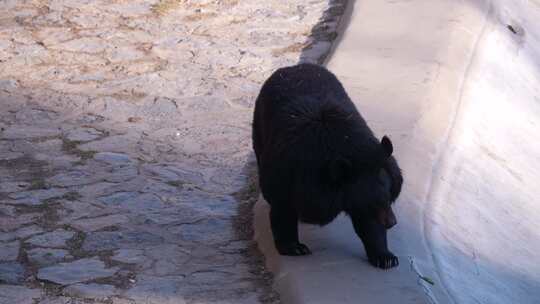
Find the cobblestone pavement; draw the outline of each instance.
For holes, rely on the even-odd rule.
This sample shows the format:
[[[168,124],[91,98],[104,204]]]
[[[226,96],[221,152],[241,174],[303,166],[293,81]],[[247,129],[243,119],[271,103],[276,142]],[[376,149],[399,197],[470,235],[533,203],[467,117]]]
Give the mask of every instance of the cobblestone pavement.
[[[188,303],[271,303],[279,300],[272,291],[251,234],[251,205],[255,194],[250,138],[250,127],[252,106],[261,83],[276,68],[297,62],[302,55],[305,60],[319,60],[335,37],[335,25],[343,9],[343,1],[330,4],[324,0],[198,0],[94,0],[0,0],[0,304],[59,303],[171,304]]]

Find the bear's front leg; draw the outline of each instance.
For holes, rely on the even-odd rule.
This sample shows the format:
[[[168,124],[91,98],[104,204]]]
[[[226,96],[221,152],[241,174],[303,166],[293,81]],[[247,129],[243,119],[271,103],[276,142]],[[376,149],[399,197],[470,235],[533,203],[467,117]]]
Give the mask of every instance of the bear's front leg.
[[[355,231],[362,241],[364,245],[369,261],[373,266],[385,269],[391,268],[399,265],[398,258],[393,253],[389,251],[387,244],[387,229],[383,224],[376,221],[376,220],[364,218],[352,218],[352,220]]]
[[[271,228],[276,249],[281,255],[298,256],[311,254],[310,249],[305,245],[299,242],[298,233],[298,217],[296,211],[292,208],[277,207],[273,204],[270,211],[270,216]]]

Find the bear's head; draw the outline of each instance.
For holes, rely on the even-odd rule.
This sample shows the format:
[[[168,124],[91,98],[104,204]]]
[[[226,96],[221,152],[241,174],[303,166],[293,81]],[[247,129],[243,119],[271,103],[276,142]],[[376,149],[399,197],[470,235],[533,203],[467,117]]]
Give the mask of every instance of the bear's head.
[[[332,163],[330,173],[330,177],[335,184],[339,184],[342,189],[342,201],[344,209],[351,215],[365,217],[374,218],[388,229],[396,225],[397,221],[391,206],[399,194],[402,182],[400,170],[392,156],[393,150],[393,146],[391,140],[385,135],[380,142],[375,156],[370,163],[366,167],[364,159],[361,166],[355,165],[354,161],[341,159]]]

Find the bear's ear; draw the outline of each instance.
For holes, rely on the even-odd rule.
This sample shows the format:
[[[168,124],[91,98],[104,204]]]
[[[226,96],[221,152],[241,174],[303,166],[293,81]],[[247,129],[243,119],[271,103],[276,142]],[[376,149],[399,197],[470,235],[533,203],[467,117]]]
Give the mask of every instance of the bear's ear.
[[[348,160],[341,158],[329,161],[328,174],[331,181],[336,184],[345,182],[351,175],[352,168],[352,164]]]
[[[386,158],[390,157],[392,155],[393,151],[393,146],[391,141],[386,135],[382,137],[381,144],[381,145],[385,154]]]

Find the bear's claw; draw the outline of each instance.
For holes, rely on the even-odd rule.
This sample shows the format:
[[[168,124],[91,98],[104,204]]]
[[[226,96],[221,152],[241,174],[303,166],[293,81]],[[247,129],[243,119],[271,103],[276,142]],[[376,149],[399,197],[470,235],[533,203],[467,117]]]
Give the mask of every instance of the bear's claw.
[[[284,244],[276,244],[276,248],[278,252],[282,255],[293,256],[298,256],[309,255],[311,254],[311,250],[305,245],[301,243],[288,243]]]
[[[388,251],[387,253],[385,253],[379,254],[375,256],[369,257],[369,262],[374,266],[383,269],[387,269],[395,267],[399,265],[399,261],[397,257]]]

